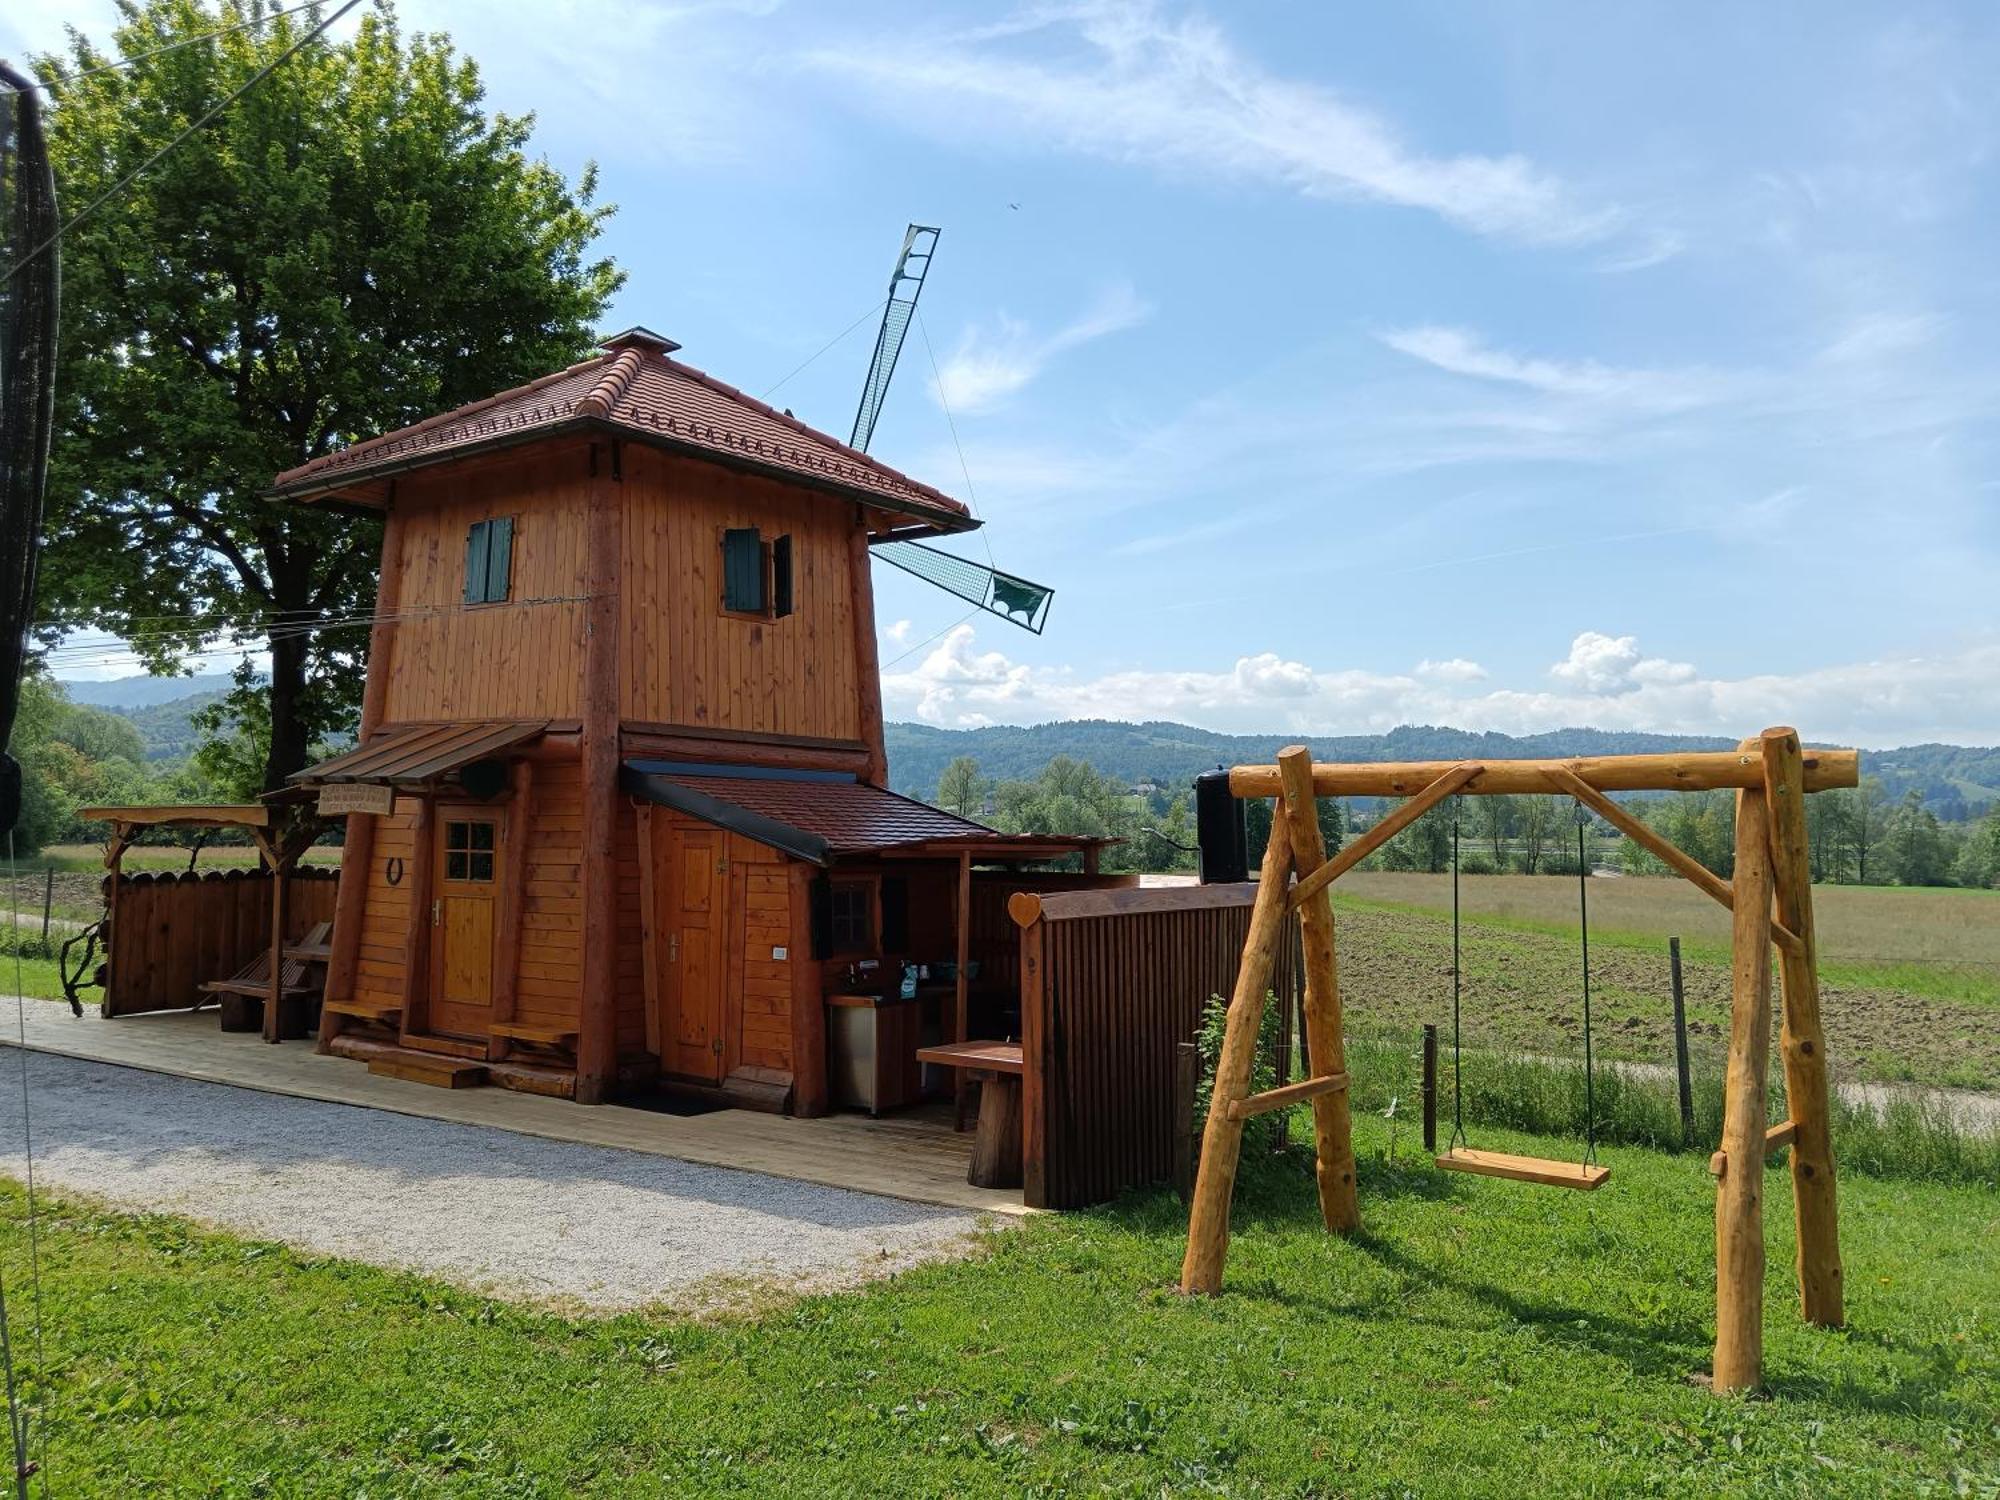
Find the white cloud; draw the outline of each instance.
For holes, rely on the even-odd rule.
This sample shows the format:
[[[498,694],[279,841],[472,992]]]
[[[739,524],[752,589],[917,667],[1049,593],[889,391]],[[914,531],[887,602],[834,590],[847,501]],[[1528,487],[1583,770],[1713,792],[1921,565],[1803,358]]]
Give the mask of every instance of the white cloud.
[[[1105,292],[1081,316],[1049,335],[1037,338],[1026,325],[1002,315],[991,328],[969,327],[940,370],[943,400],[954,412],[977,412],[998,405],[1033,381],[1053,359],[1069,350],[1144,322],[1153,311],[1128,285],[1118,285]]]
[[[906,618],[896,620],[881,631],[883,638],[893,645],[902,646],[908,643],[912,627],[912,621]]]
[[[1559,178],[1519,155],[1430,155],[1405,143],[1388,120],[1328,89],[1272,73],[1239,51],[1220,27],[1195,15],[1176,17],[1150,0],[1098,0],[1094,3],[1041,7],[1006,26],[929,42],[905,36],[810,52],[806,60],[832,78],[866,88],[874,105],[985,141],[1029,138],[1100,158],[1239,181],[1257,179],[1316,197],[1372,200],[1431,212],[1474,232],[1532,244],[1578,244],[1604,241],[1623,231],[1626,216],[1617,206],[1587,203]],[[1659,242],[1649,242],[1649,253],[1664,258]]]
[[[1656,411],[1680,410],[1720,400],[1742,386],[1741,378],[1703,369],[1664,370],[1612,367],[1591,360],[1565,361],[1521,355],[1492,347],[1470,330],[1433,325],[1424,325],[1379,333],[1379,340],[1391,349],[1451,374],[1523,387],[1546,394],[1633,406]]]
[[[1416,675],[1428,681],[1447,683],[1461,683],[1482,680],[1488,676],[1487,670],[1475,662],[1462,658],[1452,658],[1444,660],[1424,660],[1415,667]]]
[[[2000,637],[1941,654],[1842,663],[1800,673],[1731,678],[1704,676],[1691,664],[1645,654],[1633,637],[1583,632],[1551,672],[1556,688],[1472,687],[1484,677],[1472,662],[1423,663],[1407,674],[1319,668],[1269,652],[1244,656],[1222,671],[1125,670],[1088,677],[1062,667],[1030,667],[996,651],[979,651],[972,626],[959,625],[905,671],[884,674],[887,712],[947,727],[1089,718],[1182,720],[1223,731],[1316,734],[1379,732],[1413,722],[1524,734],[1574,727],[1741,737],[1776,723],[1793,723],[1811,739],[1880,747],[1932,740],[1990,744],[2000,740]]]

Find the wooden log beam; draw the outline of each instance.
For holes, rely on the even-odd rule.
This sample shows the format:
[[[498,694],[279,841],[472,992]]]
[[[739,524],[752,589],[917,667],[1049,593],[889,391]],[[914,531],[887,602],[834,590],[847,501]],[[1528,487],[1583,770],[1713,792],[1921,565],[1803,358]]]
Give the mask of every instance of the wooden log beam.
[[[1552,771],[1558,790],[1569,794],[1685,878],[1726,909],[1733,909],[1734,897],[1731,885],[1643,822],[1570,771]],[[1787,954],[1803,952],[1801,937],[1773,918],[1773,938]]]
[[[1844,1323],[1843,1273],[1839,1248],[1834,1156],[1831,1142],[1828,1076],[1817,979],[1815,931],[1804,799],[1803,755],[1795,730],[1779,727],[1766,730],[1762,738],[1766,773],[1766,800],[1778,916],[1801,938],[1797,950],[1787,949],[1780,961],[1782,1012],[1780,1047],[1794,1136],[1791,1159],[1797,1246],[1796,1266],[1803,1316],[1808,1323],[1832,1327]]]
[[[1766,1083],[1770,1027],[1771,941],[1768,916],[1772,898],[1772,875],[1764,792],[1760,787],[1739,791],[1736,811],[1732,964],[1732,1019],[1725,1090],[1722,1150],[1725,1168],[1719,1179],[1716,1214],[1717,1330],[1712,1370],[1712,1388],[1719,1393],[1753,1389],[1761,1383],[1763,1287],[1765,1252],[1762,1223],[1764,1162],[1767,1116]]]
[[[1318,1076],[1241,1099],[1231,1106],[1231,1115],[1240,1120],[1286,1108],[1333,1093],[1348,1090],[1350,1078],[1345,1071]]]
[[[872,559],[865,513],[857,506],[855,522],[850,530],[848,560],[856,689],[857,737],[868,748],[862,778],[871,785],[887,786],[887,762],[881,693],[881,682],[872,585]]]
[[[1445,798],[1457,792],[1482,774],[1482,765],[1463,763],[1447,766],[1442,773],[1330,859],[1323,862],[1301,878],[1290,896],[1293,909],[1302,909],[1306,903]]]
[[[622,498],[621,486],[600,462],[591,481],[585,544],[587,590],[581,730],[582,851],[581,871],[582,939],[575,1100],[583,1105],[604,1103],[614,1084],[616,1062],[616,845],[620,743],[620,675],[618,634]]]
[[[1763,787],[1762,754],[1752,750],[1488,762],[1478,778],[1464,788],[1467,795],[1540,793],[1560,790],[1548,773],[1557,769],[1569,771],[1600,791],[1690,791]],[[1313,789],[1318,796],[1411,796],[1455,768],[1455,762],[1318,763],[1313,766]],[[1804,783],[1807,793],[1858,785],[1858,752],[1851,749],[1805,750],[1803,757]],[[1243,765],[1230,770],[1230,792],[1240,798],[1277,796],[1283,785],[1277,765]]]
[[[493,976],[491,992],[491,1021],[487,1049],[488,1061],[503,1061],[509,1054],[512,1040],[497,1028],[516,1021],[526,898],[526,881],[535,812],[535,761],[517,757],[510,766],[511,797],[506,808],[501,855],[502,889],[493,947]]]
[[[1275,818],[1261,869],[1259,887],[1226,1021],[1190,1215],[1189,1236],[1180,1284],[1184,1294],[1220,1292],[1228,1244],[1230,1209],[1243,1132],[1242,1122],[1231,1117],[1228,1104],[1247,1095],[1260,1023],[1272,975],[1277,945],[1284,927],[1286,882],[1291,869],[1288,823]]]
[[[1324,885],[1296,903],[1301,925],[1301,956],[1305,982],[1303,1004],[1307,1050],[1312,1071],[1345,1078],[1344,1034],[1335,941],[1335,917]],[[1306,1096],[1313,1099],[1317,1181],[1323,1220],[1330,1232],[1347,1233],[1360,1227],[1357,1184],[1347,1095],[1323,1090]],[[1304,746],[1281,750],[1279,760],[1286,784],[1279,811],[1286,821],[1294,866],[1302,875],[1326,864],[1326,852],[1310,782],[1311,756]]]
[[[829,1086],[826,1047],[826,1017],[820,965],[812,956],[812,867],[794,860],[787,865],[788,901],[788,941],[787,962],[790,979],[792,1058],[794,1076],[793,1113],[801,1118],[823,1115],[828,1107]]]

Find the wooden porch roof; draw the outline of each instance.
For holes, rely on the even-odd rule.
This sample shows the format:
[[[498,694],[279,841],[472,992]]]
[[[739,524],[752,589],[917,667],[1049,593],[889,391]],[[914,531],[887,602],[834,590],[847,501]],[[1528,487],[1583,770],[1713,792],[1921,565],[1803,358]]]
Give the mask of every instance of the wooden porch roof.
[[[344,783],[377,783],[406,787],[426,786],[468,764],[542,736],[551,721],[539,719],[413,725],[393,730],[360,747],[296,773],[290,779],[304,786]]]

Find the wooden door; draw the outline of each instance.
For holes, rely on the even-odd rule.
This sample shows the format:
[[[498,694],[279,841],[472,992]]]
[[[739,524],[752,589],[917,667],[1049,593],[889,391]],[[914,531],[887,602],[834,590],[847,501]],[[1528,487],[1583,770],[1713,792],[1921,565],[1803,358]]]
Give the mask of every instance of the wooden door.
[[[503,845],[500,811],[468,806],[441,806],[437,811],[433,874],[431,965],[427,1029],[431,1034],[486,1040],[492,1017],[494,945]]]
[[[664,953],[662,996],[664,1012],[660,1026],[662,1066],[672,1074],[717,1083],[723,1076],[724,1001],[727,971],[725,940],[727,895],[726,834],[715,828],[672,828],[666,840],[667,866],[662,895],[665,908],[658,930]]]

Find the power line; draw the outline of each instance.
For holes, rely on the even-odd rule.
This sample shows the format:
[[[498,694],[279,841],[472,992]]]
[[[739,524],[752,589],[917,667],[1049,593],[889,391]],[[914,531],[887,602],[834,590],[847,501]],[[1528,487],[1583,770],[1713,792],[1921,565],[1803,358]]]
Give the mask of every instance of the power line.
[[[0,286],[4,286],[27,265],[59,242],[106,203],[111,200],[274,72],[279,67],[318,38],[362,1],[346,0],[335,12],[314,27],[235,90],[180,132],[151,157],[95,197],[51,235],[27,252],[0,277]]]
[[[233,33],[254,28],[317,7],[323,0],[307,0],[303,4],[223,27],[143,52],[127,56],[75,73],[56,75],[51,82],[37,82],[24,89],[8,87],[0,88],[0,94],[16,94],[28,92],[46,92],[58,86],[72,84],[105,73],[132,67],[141,62]]]
[[[759,399],[766,401],[778,390],[846,338],[855,330],[881,310],[885,303],[878,301],[866,310],[850,324],[800,364],[796,366],[778,381],[761,393]]]

